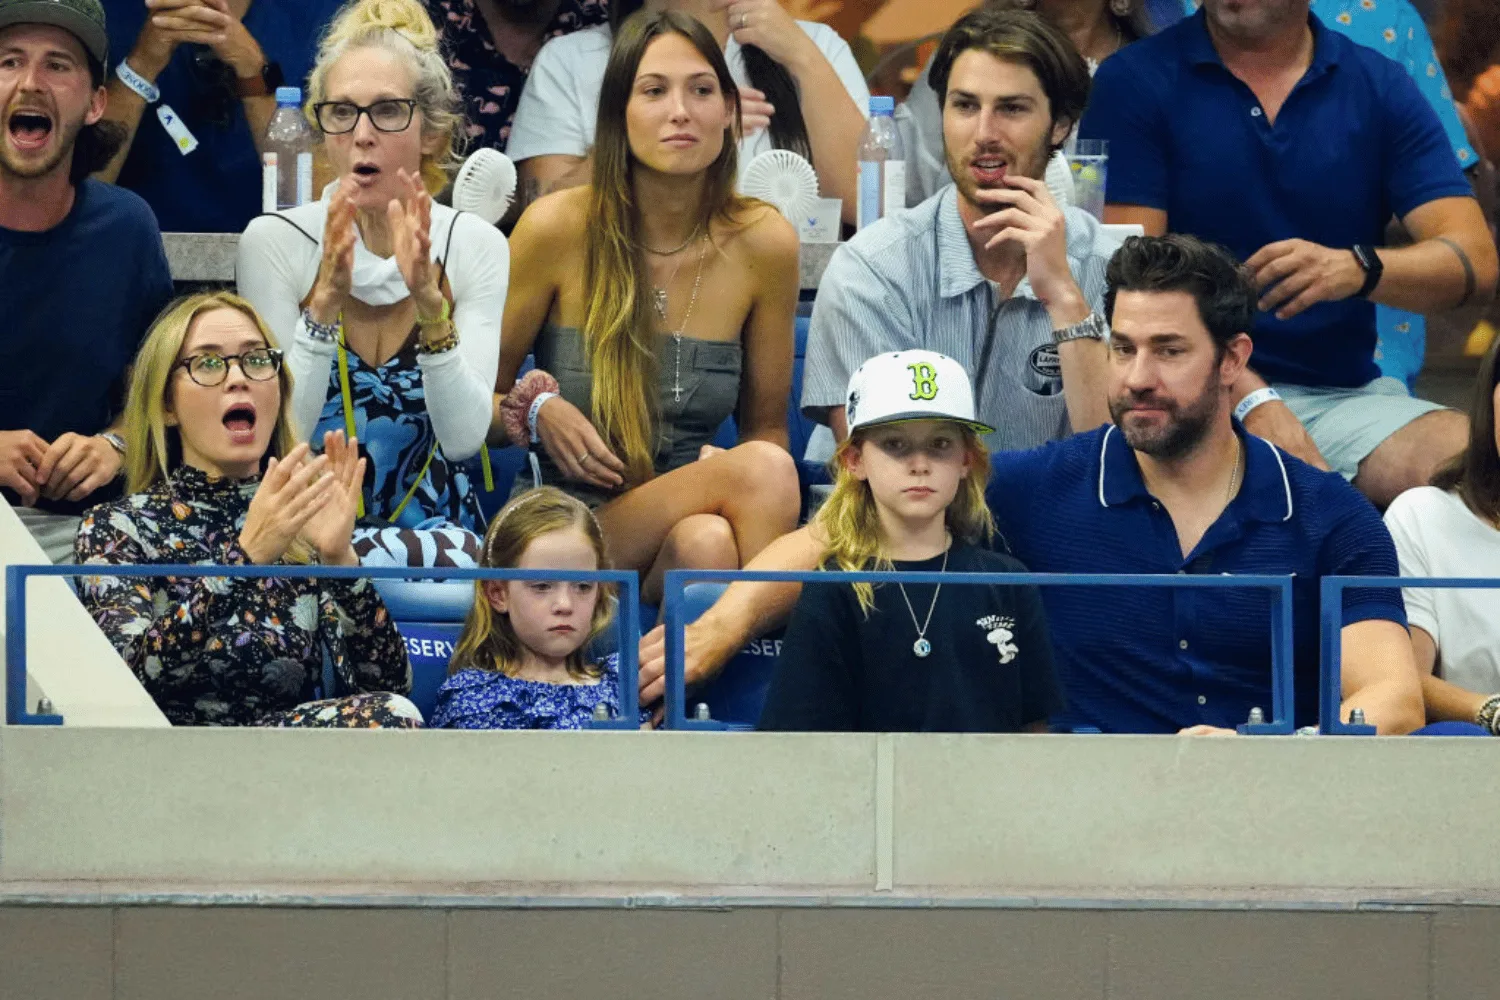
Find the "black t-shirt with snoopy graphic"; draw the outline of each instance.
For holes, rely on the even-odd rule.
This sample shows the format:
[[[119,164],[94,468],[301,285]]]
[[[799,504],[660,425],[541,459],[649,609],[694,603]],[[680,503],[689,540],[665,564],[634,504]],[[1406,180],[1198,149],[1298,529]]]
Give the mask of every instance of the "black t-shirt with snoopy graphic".
[[[854,731],[1016,732],[1061,710],[1062,700],[1040,597],[1035,587],[945,584],[940,591],[925,635],[932,648],[927,657],[916,656],[917,623],[924,620],[935,595],[933,586],[906,584],[911,611],[894,583],[875,587],[874,606],[866,617],[850,584],[807,583],[791,617],[759,725],[761,730]],[[955,541],[949,552],[946,572],[1027,572],[1024,566],[1012,557]],[[894,564],[898,571],[939,571],[944,558]]]

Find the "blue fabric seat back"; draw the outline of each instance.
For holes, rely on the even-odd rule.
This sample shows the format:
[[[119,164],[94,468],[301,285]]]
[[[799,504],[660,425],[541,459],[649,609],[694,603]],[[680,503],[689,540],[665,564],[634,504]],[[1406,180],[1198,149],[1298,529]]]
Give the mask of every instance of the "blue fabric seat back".
[[[689,693],[687,709],[690,716],[693,704],[706,703],[714,720],[739,729],[753,729],[758,723],[774,670],[783,632],[779,630],[753,641],[729,660],[716,677]],[[705,583],[688,585],[684,592],[685,623],[697,620],[723,593],[727,585]]]

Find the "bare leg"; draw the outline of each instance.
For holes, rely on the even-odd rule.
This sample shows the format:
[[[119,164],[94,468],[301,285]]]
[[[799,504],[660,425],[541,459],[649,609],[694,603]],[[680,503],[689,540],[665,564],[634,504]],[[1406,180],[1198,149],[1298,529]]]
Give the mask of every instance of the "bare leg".
[[[736,552],[732,568],[741,567],[771,542],[794,528],[800,508],[795,464],[786,450],[765,442],[749,442],[682,467],[627,492],[597,510],[612,562],[617,568],[638,570],[656,576],[657,562],[670,533],[681,523],[696,515],[715,515],[729,526]],[[697,521],[679,540],[685,545],[679,555],[692,548],[702,555],[705,548],[712,563],[725,561],[715,542],[704,540],[704,534],[717,530]],[[717,565],[690,568],[721,568]]]
[[[1400,493],[1415,487],[1427,485],[1434,473],[1447,461],[1466,447],[1469,433],[1468,418],[1462,413],[1450,409],[1428,412],[1409,423],[1378,445],[1361,463],[1352,483],[1383,511]]]
[[[727,519],[715,514],[694,514],[680,521],[669,532],[641,586],[643,601],[660,604],[664,574],[667,570],[684,568],[733,570],[741,567],[734,531]]]

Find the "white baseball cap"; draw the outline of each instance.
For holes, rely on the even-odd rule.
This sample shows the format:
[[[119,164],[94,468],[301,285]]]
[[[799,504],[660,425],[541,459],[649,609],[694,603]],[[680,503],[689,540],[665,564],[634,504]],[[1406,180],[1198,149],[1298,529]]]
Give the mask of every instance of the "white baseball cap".
[[[926,350],[907,350],[876,355],[862,364],[849,380],[846,398],[846,417],[848,429],[913,420],[947,420],[962,423],[982,434],[992,433],[995,429],[976,420],[974,398],[968,374],[957,361],[939,353]]]

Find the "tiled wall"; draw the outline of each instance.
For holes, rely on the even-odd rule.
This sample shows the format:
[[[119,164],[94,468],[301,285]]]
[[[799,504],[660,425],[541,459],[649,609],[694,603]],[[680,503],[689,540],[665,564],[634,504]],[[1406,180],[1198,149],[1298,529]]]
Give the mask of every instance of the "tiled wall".
[[[330,1000],[341,997],[402,1000],[487,1000],[504,997],[759,1000],[922,1000],[926,998],[1065,998],[1075,1000],[1480,1000],[1500,995],[1500,909],[1433,907],[1388,911],[904,909],[760,908],[722,910],[308,909],[205,907],[62,908],[0,907],[0,1000]]]

